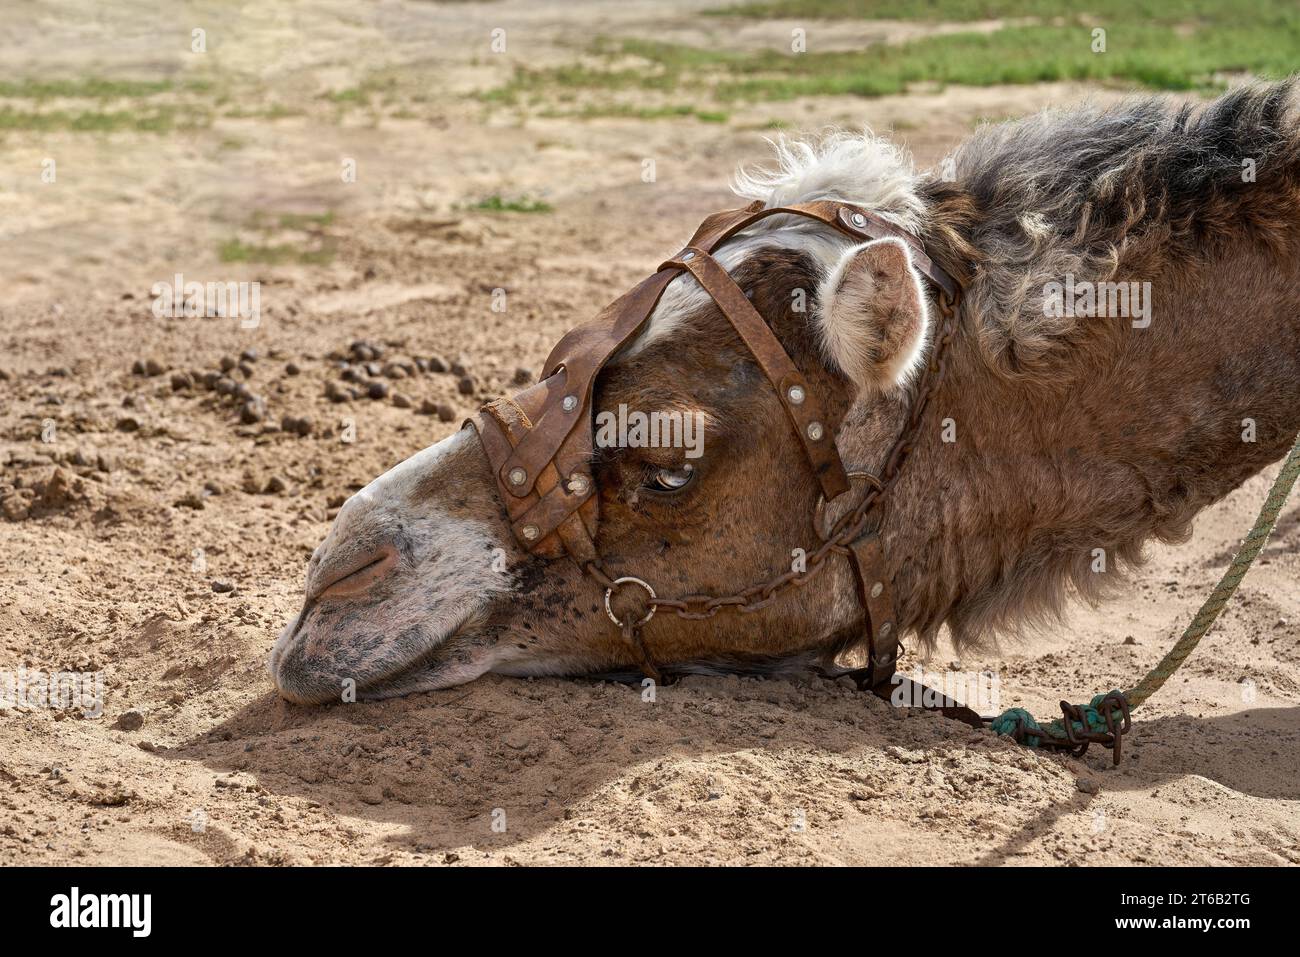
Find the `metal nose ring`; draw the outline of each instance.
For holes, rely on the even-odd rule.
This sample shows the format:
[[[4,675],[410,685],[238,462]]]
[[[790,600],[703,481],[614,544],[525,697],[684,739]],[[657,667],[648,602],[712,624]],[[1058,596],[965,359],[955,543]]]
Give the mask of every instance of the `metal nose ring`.
[[[648,596],[648,610],[645,615],[636,625],[643,625],[653,618],[657,610],[657,606],[653,603],[657,597],[652,587],[646,581],[634,576],[623,576],[614,580],[611,586],[605,590],[604,606],[608,616],[615,625],[622,628],[624,624],[614,613],[611,606],[611,599],[615,586],[626,583],[639,585],[645,590]]]

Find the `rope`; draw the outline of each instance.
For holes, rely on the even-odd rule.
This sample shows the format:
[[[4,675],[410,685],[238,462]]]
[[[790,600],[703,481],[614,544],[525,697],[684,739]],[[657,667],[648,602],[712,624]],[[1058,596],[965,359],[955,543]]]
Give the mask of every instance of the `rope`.
[[[1159,689],[1190,654],[1215,621],[1264,547],[1288,496],[1300,475],[1300,436],[1298,436],[1272,487],[1255,523],[1224,575],[1172,649],[1127,695],[1132,707],[1138,706]]]
[[[1062,719],[1057,719],[1042,725],[1024,708],[1011,708],[992,720],[991,729],[997,734],[1014,736],[1020,731],[1020,743],[1032,748],[1039,747],[1045,738],[1066,740],[1067,734]],[[1108,724],[1101,709],[1102,703],[1109,695],[1104,693],[1095,696],[1089,704],[1079,708],[1084,720],[1075,720],[1071,722],[1076,738],[1086,731],[1100,733],[1107,732]],[[1122,720],[1122,712],[1117,708],[1112,708],[1112,721],[1115,726]],[[1108,694],[1120,694],[1115,691]]]
[[[1131,709],[1143,703],[1163,685],[1195,648],[1214,623],[1237,589],[1245,575],[1265,546],[1286,500],[1300,476],[1300,435],[1296,440],[1268,494],[1255,523],[1225,573],[1174,646],[1137,685],[1125,694]],[[1050,744],[1068,738],[1061,718],[1041,724],[1023,708],[1011,708],[992,720],[991,727],[998,734],[1014,736],[1029,747],[1038,747],[1046,741]],[[1090,704],[1075,709],[1083,715],[1087,728],[1079,721],[1072,721],[1074,731],[1103,732],[1107,730],[1106,720],[1099,708],[1106,694],[1094,696]]]

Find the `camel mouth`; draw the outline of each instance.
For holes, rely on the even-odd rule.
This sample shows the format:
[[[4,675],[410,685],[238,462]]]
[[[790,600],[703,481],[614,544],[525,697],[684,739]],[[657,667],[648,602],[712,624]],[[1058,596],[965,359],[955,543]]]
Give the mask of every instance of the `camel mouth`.
[[[306,600],[300,613],[286,623],[270,654],[268,665],[272,680],[282,697],[301,706],[382,699],[453,686],[476,677],[488,668],[468,665],[460,651],[473,636],[485,610],[470,607],[453,616],[424,617],[410,609],[388,610],[382,602],[375,605],[345,600],[335,602],[318,600],[325,592]],[[374,644],[358,655],[351,650],[373,635],[386,635],[389,640]],[[374,560],[337,581],[351,581],[354,576],[372,574]]]

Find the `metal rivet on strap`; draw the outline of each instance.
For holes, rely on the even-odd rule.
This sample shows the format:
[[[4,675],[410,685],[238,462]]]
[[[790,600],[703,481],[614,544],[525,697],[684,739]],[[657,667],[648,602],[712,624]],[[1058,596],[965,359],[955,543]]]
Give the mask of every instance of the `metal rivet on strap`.
[[[522,527],[521,533],[524,538],[529,541],[533,541],[537,539],[540,533],[538,526],[530,524]]]
[[[577,397],[573,395],[568,395],[563,398],[561,405],[564,411],[571,412],[577,408],[578,402]]]
[[[851,221],[854,226],[860,228],[866,226],[866,219],[864,215],[860,213],[854,213],[851,217]]]
[[[892,622],[884,622],[879,629],[879,635],[883,638],[887,637],[892,631]]]
[[[695,255],[695,253],[691,251],[687,251],[680,257],[682,261],[687,261],[693,259]]]
[[[879,598],[883,592],[884,588],[883,582],[877,581],[872,587],[870,593],[872,598]]]
[[[791,385],[787,392],[787,396],[791,404],[797,405],[802,404],[806,397],[805,389],[798,385]]]
[[[824,432],[823,426],[819,422],[813,421],[807,426],[806,433],[809,438],[813,441],[819,441],[823,438]]]
[[[586,477],[580,473],[575,472],[571,475],[567,484],[568,489],[571,493],[580,495],[585,494],[588,489],[588,483]]]
[[[508,479],[511,484],[517,486],[523,485],[527,479],[527,472],[521,467],[514,467],[508,474]]]

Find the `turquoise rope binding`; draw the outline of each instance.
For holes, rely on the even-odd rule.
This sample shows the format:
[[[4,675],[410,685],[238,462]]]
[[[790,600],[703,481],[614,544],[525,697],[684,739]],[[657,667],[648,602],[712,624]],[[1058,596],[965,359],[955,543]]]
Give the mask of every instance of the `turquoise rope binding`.
[[[1170,652],[1126,695],[1130,709],[1134,709],[1160,688],[1190,654],[1215,621],[1264,547],[1285,502],[1300,476],[1300,436],[1297,437],[1270,491],[1255,523],[1223,577]],[[1047,738],[1059,741],[1068,740],[1061,718],[1041,726],[1025,708],[1011,708],[992,720],[990,727],[998,735],[1013,735],[1020,724],[1028,731],[1021,743],[1036,749]],[[1083,710],[1090,731],[1103,732],[1109,730],[1097,707],[1106,694],[1095,696]],[[1083,731],[1082,722],[1073,721],[1074,730]],[[1118,727],[1119,712],[1113,714]]]
[[[1027,732],[1021,743],[1028,747],[1035,748],[1039,747],[1043,739],[1048,737],[1063,742],[1068,740],[1062,718],[1040,725],[1028,711],[1022,708],[1012,708],[1005,711],[991,722],[990,728],[999,735],[1013,735],[1019,725],[1023,725]],[[1090,704],[1081,708],[1088,728],[1080,720],[1071,722],[1074,731],[1080,733],[1085,730],[1096,732],[1108,732],[1105,718],[1098,707],[1107,694],[1099,694],[1092,699]],[[1116,707],[1112,712],[1112,718],[1117,728],[1122,718],[1122,712]]]

